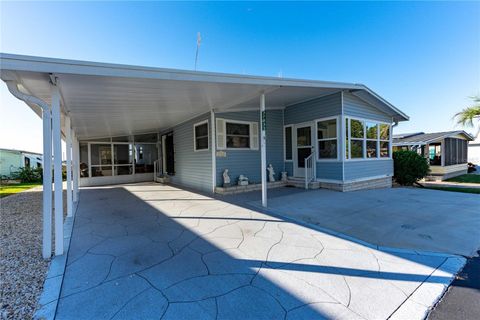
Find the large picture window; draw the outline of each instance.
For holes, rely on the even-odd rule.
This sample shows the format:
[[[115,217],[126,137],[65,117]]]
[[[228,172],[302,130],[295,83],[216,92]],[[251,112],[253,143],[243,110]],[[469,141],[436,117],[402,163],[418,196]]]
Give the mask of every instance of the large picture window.
[[[208,150],[209,148],[209,134],[208,121],[203,121],[205,122],[198,123],[194,125],[194,150],[197,151],[204,150]]]
[[[362,120],[347,118],[345,131],[346,135],[345,140],[346,147],[345,148],[346,153],[345,158],[348,159],[369,159],[390,158],[390,125],[388,124],[367,120]]]
[[[338,150],[337,129],[337,118],[317,122],[317,128],[318,150],[318,160],[327,159],[337,159]]]
[[[128,175],[146,173],[150,173],[154,171],[154,161],[158,159],[158,152],[156,143],[157,137],[156,133],[137,135],[123,136],[85,141],[80,141],[80,178],[110,176]]]
[[[250,148],[250,124],[248,123],[226,122],[226,144],[227,148]]]

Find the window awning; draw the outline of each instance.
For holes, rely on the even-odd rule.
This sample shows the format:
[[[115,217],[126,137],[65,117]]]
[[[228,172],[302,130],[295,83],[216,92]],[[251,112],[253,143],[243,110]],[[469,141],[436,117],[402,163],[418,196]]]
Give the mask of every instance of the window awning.
[[[51,103],[50,82],[55,79],[60,90],[62,113],[70,116],[73,128],[79,139],[132,134],[165,130],[189,119],[207,112],[213,109],[217,111],[236,110],[258,110],[258,98],[262,91],[266,93],[267,109],[280,109],[298,103],[343,90],[348,90],[367,102],[390,115],[396,121],[409,120],[407,116],[364,85],[334,82],[278,78],[191,71],[68,60],[5,54],[0,54],[1,76],[2,80],[16,80],[21,90]],[[32,109],[41,116],[41,112],[36,105],[30,105]]]

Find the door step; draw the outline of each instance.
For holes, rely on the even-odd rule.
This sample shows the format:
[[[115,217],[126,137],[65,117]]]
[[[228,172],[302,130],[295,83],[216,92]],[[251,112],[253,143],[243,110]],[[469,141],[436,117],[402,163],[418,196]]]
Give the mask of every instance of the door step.
[[[289,177],[288,176],[286,185],[289,186],[291,186],[299,188],[305,188],[305,180],[302,178]],[[308,189],[319,189],[320,187],[320,182],[316,181],[311,181],[308,185]]]

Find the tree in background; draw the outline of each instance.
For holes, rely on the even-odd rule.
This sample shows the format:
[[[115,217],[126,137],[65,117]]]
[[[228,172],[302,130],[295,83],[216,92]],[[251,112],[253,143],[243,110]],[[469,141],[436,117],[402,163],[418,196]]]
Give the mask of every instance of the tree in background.
[[[480,118],[480,96],[474,96],[476,97],[472,97],[473,103],[473,105],[464,109],[460,112],[458,112],[455,116],[459,125],[473,127],[474,125],[474,119],[478,121]]]

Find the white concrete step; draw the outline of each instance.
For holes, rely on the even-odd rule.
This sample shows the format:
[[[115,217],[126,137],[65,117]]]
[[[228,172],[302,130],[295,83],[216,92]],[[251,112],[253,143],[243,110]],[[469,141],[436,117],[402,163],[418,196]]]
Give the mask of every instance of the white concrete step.
[[[291,186],[299,188],[305,188],[305,182],[304,178],[288,177],[287,182],[287,186]],[[313,181],[309,183],[308,188],[311,189],[319,189],[320,187],[320,183],[316,181]]]

